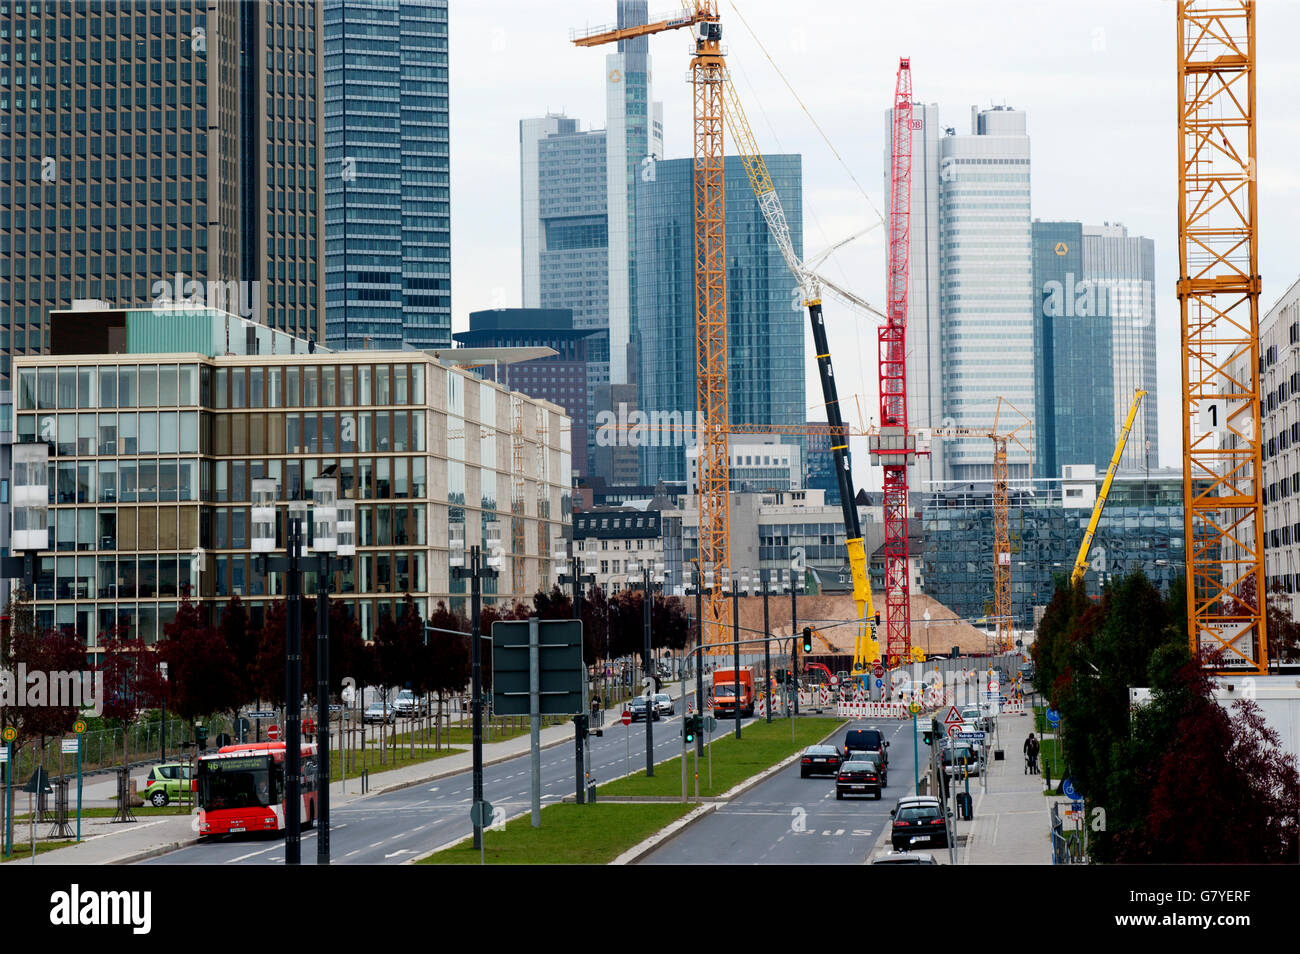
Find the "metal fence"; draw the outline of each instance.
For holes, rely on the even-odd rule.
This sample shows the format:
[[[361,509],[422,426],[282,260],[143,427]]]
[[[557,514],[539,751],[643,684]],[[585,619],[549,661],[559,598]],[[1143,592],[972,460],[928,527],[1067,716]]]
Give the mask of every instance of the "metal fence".
[[[15,754],[15,780],[24,780],[31,777],[39,765],[51,777],[76,770],[76,755],[61,753],[60,737],[46,737],[43,743],[28,744]],[[121,766],[123,757],[123,728],[88,731],[81,736],[81,765],[83,774]],[[162,753],[162,736],[164,728],[161,722],[136,723],[126,728],[128,756],[133,765],[157,763]],[[167,758],[180,760],[182,754],[181,743],[188,738],[189,726],[185,720],[169,719],[165,725]],[[222,731],[229,732],[231,728],[220,719],[206,721],[213,736]]]

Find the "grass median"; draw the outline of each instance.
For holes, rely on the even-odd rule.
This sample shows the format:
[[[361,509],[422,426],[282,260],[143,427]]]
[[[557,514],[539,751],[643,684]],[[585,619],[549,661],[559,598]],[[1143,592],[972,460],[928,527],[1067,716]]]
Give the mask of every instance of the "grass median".
[[[559,804],[549,805],[541,811],[541,827],[533,829],[528,813],[510,822],[501,831],[487,830],[484,834],[484,860],[489,864],[529,865],[542,864],[607,864],[620,854],[694,809],[695,805],[679,803],[614,804],[599,802],[593,805]],[[419,862],[423,864],[480,864],[480,854],[468,839]]]
[[[724,726],[731,727],[732,723],[720,722],[704,756],[699,759],[700,796],[717,796],[744,780],[821,740],[846,721],[836,718],[800,718],[794,720],[794,738],[792,742],[790,719],[776,719],[771,723],[759,721],[743,727],[741,740],[737,740],[732,732],[722,732]],[[648,796],[681,796],[681,767],[680,756],[656,765],[654,777],[647,778],[643,770],[628,777],[607,783],[598,788],[599,797]],[[688,794],[694,795],[695,756],[688,753]],[[710,785],[709,750],[712,754],[712,781]]]

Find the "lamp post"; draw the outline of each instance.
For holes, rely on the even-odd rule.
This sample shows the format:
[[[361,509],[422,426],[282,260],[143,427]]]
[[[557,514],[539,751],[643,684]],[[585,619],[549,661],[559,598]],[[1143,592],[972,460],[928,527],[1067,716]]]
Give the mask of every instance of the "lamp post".
[[[582,586],[595,580],[595,575],[581,573],[582,559],[576,552],[576,541],[573,553],[568,549],[564,538],[555,538],[553,542],[553,557],[557,573],[557,579],[560,585],[573,585],[572,605],[574,619],[578,621],[581,632],[581,608]],[[585,712],[575,717],[575,745],[577,756],[577,771],[578,783],[576,791],[577,804],[585,804],[589,775],[587,768],[588,759],[587,732],[583,724],[587,717]],[[582,686],[585,697],[587,689],[584,636],[583,641],[584,661]],[[592,721],[595,722],[596,710],[592,714]],[[584,697],[584,707],[588,704]],[[593,800],[595,796],[593,788],[592,794]]]
[[[798,657],[798,643],[795,638],[798,631],[797,602],[797,594],[804,589],[804,578],[802,568],[802,559],[797,557],[792,562],[792,566],[788,576],[788,587],[791,598],[791,638],[792,642],[791,657],[791,670],[794,681],[793,704],[793,715],[798,716],[798,700],[799,690],[797,661]],[[783,582],[787,581],[786,571],[782,571]]]
[[[739,570],[734,577],[729,570],[724,568],[722,572],[724,594],[731,598],[733,606],[733,692],[735,725],[735,737],[739,740],[742,736],[740,695],[739,610],[739,597],[742,592],[747,593],[749,589],[749,581],[748,570]]]
[[[461,537],[449,538],[449,570],[452,579],[469,579],[471,583],[471,685],[473,774],[472,778],[473,812],[473,848],[482,849],[483,833],[482,815],[478,808],[483,800],[482,705],[480,616],[481,612],[481,580],[497,577],[500,563],[499,546],[493,546],[485,566],[480,546],[469,547],[467,560],[465,541],[465,523],[459,523]],[[499,542],[500,524],[494,521],[487,528],[489,546],[495,540]]]
[[[758,583],[763,599],[763,623],[765,640],[764,647],[764,689],[766,701],[766,722],[772,723],[772,712],[770,650],[769,594],[773,592],[772,579],[772,572],[767,569],[760,569]]]
[[[636,585],[639,581],[643,588],[643,612],[644,642],[643,649],[644,673],[650,674],[652,665],[652,615],[653,585],[663,583],[664,564],[660,562],[652,565],[648,560],[643,567],[635,560],[631,560],[627,567],[629,585]],[[654,694],[652,691],[646,701],[646,777],[653,777],[654,762],[653,748]],[[652,685],[658,687],[657,675],[651,675]],[[636,579],[639,573],[642,580]]]
[[[696,643],[696,709],[703,717],[704,709],[703,678],[704,656],[703,648],[704,636],[702,613],[703,594],[712,591],[713,581],[713,571],[705,571],[702,575],[696,558],[692,575],[694,584],[686,591],[696,597],[696,608],[695,617],[697,638]],[[696,748],[697,758],[703,754],[703,732],[696,732]]]

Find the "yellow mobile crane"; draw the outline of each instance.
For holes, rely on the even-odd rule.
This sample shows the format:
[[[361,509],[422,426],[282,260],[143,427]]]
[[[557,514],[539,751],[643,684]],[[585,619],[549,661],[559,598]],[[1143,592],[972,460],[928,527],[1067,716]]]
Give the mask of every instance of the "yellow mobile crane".
[[[1071,575],[1071,587],[1082,581],[1088,566],[1088,554],[1114,477],[1142,400],[1147,392],[1139,388],[1135,392],[1132,404],[1120,434],[1101,489],[1099,493]]]

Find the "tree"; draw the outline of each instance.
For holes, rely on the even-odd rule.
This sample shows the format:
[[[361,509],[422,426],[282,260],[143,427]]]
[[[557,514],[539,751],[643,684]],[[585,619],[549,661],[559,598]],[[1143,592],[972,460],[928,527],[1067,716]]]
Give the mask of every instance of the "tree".
[[[330,663],[330,691],[336,694],[341,692],[344,678],[350,678],[354,686],[362,689],[373,684],[376,678],[375,653],[362,636],[359,622],[351,612],[347,604],[340,600],[330,600],[330,630],[329,641]]]
[[[470,636],[469,620],[462,615],[451,612],[443,602],[439,601],[429,621],[430,630],[426,658],[429,688],[438,694],[438,717],[435,744],[436,750],[440,750],[444,700],[446,695],[463,691],[471,676]],[[466,633],[466,637],[459,637],[446,630]]]
[[[250,630],[247,610],[239,595],[235,595],[226,606],[221,616],[219,626],[220,632],[233,657],[236,675],[239,680],[241,701],[251,700],[255,695],[254,678],[257,662],[260,633]]]
[[[590,666],[608,655],[609,621],[610,608],[603,587],[591,586],[587,591],[582,603],[582,617],[584,636],[584,661]]]
[[[50,675],[64,672],[79,682],[83,705],[90,706],[100,703],[83,675],[85,668],[85,648],[79,638],[67,632],[37,631],[28,596],[20,591],[6,608],[5,613],[10,621],[9,627],[0,632],[0,670],[9,681],[2,695],[21,691],[16,681],[23,674],[45,674],[44,688],[52,690]],[[20,749],[30,742],[70,731],[79,714],[72,705],[53,705],[56,701],[49,692],[33,693],[34,685],[25,685],[20,688],[25,697],[22,705],[0,695],[0,726],[16,728],[18,735],[15,748]],[[66,679],[60,681],[71,688]]]
[[[564,620],[573,618],[573,609],[572,598],[557,585],[553,585],[550,591],[539,591],[535,594],[533,602],[534,610],[539,619],[550,620]]]
[[[165,684],[160,671],[158,655],[139,638],[127,639],[120,627],[107,643],[98,671],[102,675],[104,686],[103,712],[106,717],[119,720],[124,728],[124,766],[129,765],[128,731],[143,710],[159,706],[165,691]]]
[[[199,608],[186,597],[182,601],[175,620],[164,627],[164,640],[157,646],[160,657],[169,667],[171,705],[178,715],[193,724],[198,717],[221,711],[234,711],[246,699],[234,655],[224,636],[207,625]]]

